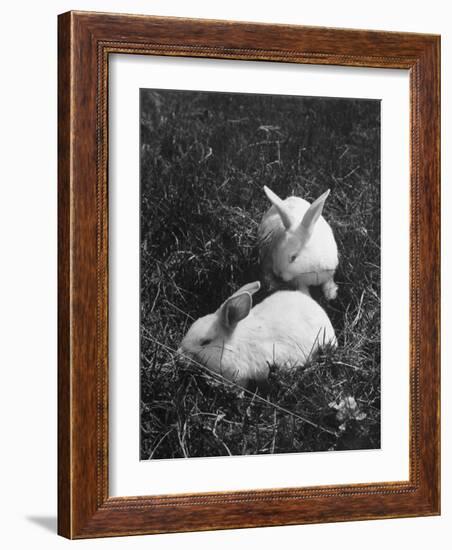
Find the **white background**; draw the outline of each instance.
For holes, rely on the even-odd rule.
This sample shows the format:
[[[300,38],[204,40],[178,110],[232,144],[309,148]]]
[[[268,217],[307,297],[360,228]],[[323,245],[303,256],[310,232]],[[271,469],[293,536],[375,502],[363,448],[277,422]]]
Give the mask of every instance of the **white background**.
[[[403,545],[412,549],[449,547],[452,534],[451,409],[448,394],[452,391],[451,356],[451,294],[447,284],[451,277],[452,188],[446,184],[451,177],[450,136],[451,111],[450,100],[452,19],[447,8],[448,2],[438,0],[402,2],[383,0],[378,2],[340,1],[294,2],[290,0],[248,2],[232,0],[228,2],[174,1],[75,1],[9,2],[2,5],[2,77],[0,89],[1,188],[0,209],[0,362],[2,377],[0,388],[1,445],[0,492],[1,541],[4,548],[42,547],[48,549],[81,545],[85,548],[121,547],[134,548],[171,548],[176,545],[191,548],[257,547],[261,548],[314,546],[320,549],[360,546],[370,549]],[[56,14],[69,9],[81,9],[260,21],[437,33],[442,33],[443,131],[443,315],[443,517],[276,528],[101,540],[72,543],[55,536],[56,494],[56,83]]]
[[[110,132],[109,197],[111,209],[110,268],[110,410],[115,412],[110,425],[110,493],[114,496],[253,489],[407,480],[409,475],[408,457],[409,317],[408,293],[409,211],[409,80],[407,71],[393,70],[307,66],[289,64],[131,56],[120,54],[110,59]],[[192,88],[215,91],[250,92],[315,96],[355,97],[381,99],[382,167],[382,270],[381,274],[382,310],[382,438],[380,450],[289,454],[274,456],[221,457],[183,460],[138,461],[139,427],[137,416],[139,408],[139,219],[139,133],[136,128],[139,117],[139,88],[158,87],[169,89]],[[400,200],[394,201],[394,192]]]

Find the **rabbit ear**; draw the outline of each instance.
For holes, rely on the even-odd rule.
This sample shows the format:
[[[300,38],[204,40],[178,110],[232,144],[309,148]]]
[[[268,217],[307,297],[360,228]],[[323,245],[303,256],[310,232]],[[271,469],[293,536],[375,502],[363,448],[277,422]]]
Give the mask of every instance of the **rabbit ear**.
[[[231,297],[235,296],[244,292],[246,292],[252,295],[258,291],[261,287],[261,283],[258,281],[254,281],[243,286],[233,294],[232,295]]]
[[[330,192],[330,188],[328,190],[315,200],[308,209],[304,215],[301,222],[297,229],[299,231],[306,235],[306,233],[310,236],[312,233],[315,225],[322,213],[323,208],[326,200]]]
[[[266,186],[263,187],[267,197],[276,209],[280,217],[285,228],[288,229],[292,226],[292,219],[290,215],[289,211],[285,204],[283,200],[278,197],[273,191]]]
[[[243,293],[231,296],[222,306],[220,310],[220,316],[222,323],[227,329],[234,329],[238,322],[248,316],[252,306],[252,299],[250,293],[244,291]]]

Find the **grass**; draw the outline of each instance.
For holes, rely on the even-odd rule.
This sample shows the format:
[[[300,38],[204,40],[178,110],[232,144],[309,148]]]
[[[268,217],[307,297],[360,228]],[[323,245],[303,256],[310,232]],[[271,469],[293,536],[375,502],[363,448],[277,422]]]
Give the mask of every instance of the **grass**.
[[[145,90],[141,94],[141,459],[378,448],[380,443],[380,105],[377,101]],[[241,285],[260,278],[256,247],[257,225],[269,205],[261,187],[265,184],[282,197],[293,194],[312,200],[331,187],[324,214],[334,231],[341,257],[336,277],[340,293],[335,301],[327,303],[318,291],[315,295],[330,317],[339,341],[337,350],[328,349],[305,366],[283,371],[272,364],[269,395],[252,395],[218,381],[192,361],[176,358],[174,351],[193,320],[213,311]],[[356,409],[346,408],[347,398],[355,399]],[[255,301],[266,298],[261,291]]]

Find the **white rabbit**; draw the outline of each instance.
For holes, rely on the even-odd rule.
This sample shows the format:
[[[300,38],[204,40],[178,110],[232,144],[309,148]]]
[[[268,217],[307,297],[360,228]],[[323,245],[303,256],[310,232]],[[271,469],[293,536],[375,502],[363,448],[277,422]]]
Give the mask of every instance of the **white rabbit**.
[[[274,293],[252,309],[252,294],[259,290],[261,284],[257,281],[244,286],[225,301],[215,313],[207,315],[195,321],[182,340],[178,353],[187,355],[213,372],[244,387],[252,385],[265,386],[269,372],[269,366],[273,364],[288,368],[305,363],[318,348],[328,344],[335,345],[336,341],[334,330],[327,315],[320,305],[310,297],[302,293],[288,290]]]
[[[264,185],[264,190],[272,205],[262,218],[258,231],[260,261],[264,281],[270,290],[279,288],[285,283],[309,295],[309,286],[322,285],[323,292],[328,301],[337,297],[337,286],[333,279],[338,263],[338,250],[331,227],[321,215],[325,201],[329,194],[329,190],[324,193],[311,204],[302,198],[292,196],[282,200],[272,191]]]

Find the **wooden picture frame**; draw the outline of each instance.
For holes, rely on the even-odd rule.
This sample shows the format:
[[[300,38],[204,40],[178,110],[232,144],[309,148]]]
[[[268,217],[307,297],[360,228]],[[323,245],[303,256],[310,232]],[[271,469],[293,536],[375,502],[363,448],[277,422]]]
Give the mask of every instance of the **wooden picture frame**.
[[[58,458],[58,532],[67,538],[79,538],[387,518],[436,515],[440,513],[440,323],[440,37],[432,35],[323,28],[81,12],[69,12],[59,16],[58,191],[59,224],[58,267],[59,314],[58,319]],[[108,487],[108,104],[107,100],[109,55],[113,53],[197,57],[348,66],[409,69],[410,76],[411,140],[410,159],[410,434],[409,481],[245,491],[137,497],[110,497]]]

